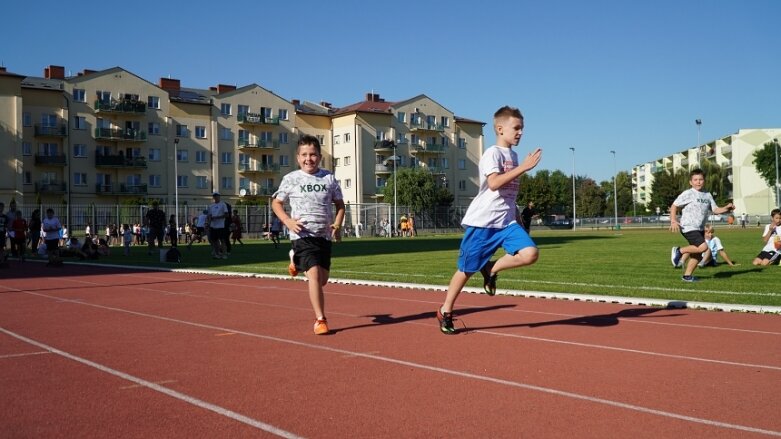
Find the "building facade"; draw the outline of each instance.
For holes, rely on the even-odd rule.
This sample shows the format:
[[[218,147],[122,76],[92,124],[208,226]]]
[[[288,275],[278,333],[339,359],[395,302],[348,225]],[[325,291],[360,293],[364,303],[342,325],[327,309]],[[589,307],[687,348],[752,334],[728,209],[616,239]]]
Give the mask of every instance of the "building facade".
[[[98,71],[87,70],[66,78],[64,66],[48,66],[41,77],[17,75],[0,69],[0,142],[3,152],[0,173],[0,199],[15,199],[19,203],[118,204],[156,198],[164,203],[207,203],[214,191],[220,191],[226,201],[234,202],[243,197],[267,197],[275,191],[284,175],[297,168],[295,153],[299,135],[312,134],[322,141],[323,167],[334,172],[342,187],[346,203],[384,203],[382,189],[392,176],[395,168],[417,167],[431,171],[440,186],[450,189],[456,204],[468,204],[478,191],[477,167],[483,147],[483,123],[459,117],[424,94],[400,102],[386,102],[376,94],[367,94],[364,100],[338,109],[325,101],[318,104],[296,100],[289,101],[254,83],[240,88],[222,84],[206,89],[182,87],[178,79],[162,78],[154,84],[120,67]]]
[[[728,180],[732,185],[730,198],[734,200],[736,214],[746,213],[750,215],[766,215],[779,204],[775,197],[775,189],[769,186],[757,172],[754,163],[754,152],[764,147],[765,144],[781,137],[781,128],[769,128],[767,129],[741,129],[737,133],[636,166],[632,169],[633,197],[637,203],[646,205],[650,203],[655,173],[665,170],[674,173],[682,169],[687,171],[700,167],[703,162],[708,161],[714,163],[727,170]]]

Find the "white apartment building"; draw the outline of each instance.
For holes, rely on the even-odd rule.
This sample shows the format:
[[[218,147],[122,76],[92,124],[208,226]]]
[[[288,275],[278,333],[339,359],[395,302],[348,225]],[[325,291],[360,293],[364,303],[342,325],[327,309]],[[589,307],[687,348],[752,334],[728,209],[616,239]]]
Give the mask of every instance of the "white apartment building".
[[[740,129],[737,133],[645,163],[636,166],[632,169],[633,197],[637,203],[646,205],[650,202],[654,173],[664,170],[674,173],[681,169],[690,170],[698,167],[700,162],[710,161],[728,170],[729,174],[728,179],[732,185],[731,197],[734,201],[737,214],[746,213],[750,215],[766,215],[779,204],[775,197],[775,190],[766,183],[757,172],[753,163],[755,151],[764,147],[765,144],[781,137],[781,128],[767,128],[765,129]]]

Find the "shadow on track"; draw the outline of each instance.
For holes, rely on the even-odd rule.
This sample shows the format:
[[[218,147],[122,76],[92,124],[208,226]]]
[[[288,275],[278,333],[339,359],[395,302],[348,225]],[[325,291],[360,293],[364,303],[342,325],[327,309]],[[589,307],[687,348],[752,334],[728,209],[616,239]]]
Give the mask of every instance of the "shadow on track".
[[[362,316],[372,318],[371,323],[342,328],[333,329],[332,333],[342,332],[343,331],[383,325],[389,325],[420,320],[434,319],[436,322],[436,311],[430,311],[417,314],[395,317],[390,314],[381,314]],[[516,305],[499,305],[484,307],[478,307],[459,309],[457,315],[466,315],[474,313],[500,309],[512,308]]]

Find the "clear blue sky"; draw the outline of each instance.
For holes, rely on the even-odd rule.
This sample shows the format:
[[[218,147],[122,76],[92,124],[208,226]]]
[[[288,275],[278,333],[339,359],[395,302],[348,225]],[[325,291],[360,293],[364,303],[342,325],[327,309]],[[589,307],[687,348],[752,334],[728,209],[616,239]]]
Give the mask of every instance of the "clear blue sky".
[[[62,65],[74,75],[85,68],[97,70],[120,66],[156,84],[160,77],[179,78],[186,87],[204,88],[221,83],[242,86],[254,82],[287,99],[327,101],[341,107],[358,101],[371,90],[392,102],[424,93],[458,115],[486,122],[486,143],[494,142],[490,115],[503,104],[518,106],[524,112],[526,128],[520,151],[539,146],[544,149],[540,169],[572,171],[572,147],[576,148],[576,173],[602,181],[613,176],[612,150],[616,150],[618,171],[694,146],[699,138],[695,119],[701,119],[701,143],[748,128],[781,127],[781,29],[781,0],[712,1],[660,0],[639,2],[622,0],[477,2],[451,1],[380,2],[361,0],[305,1],[203,1],[66,2],[41,0],[32,3],[13,1],[2,5],[4,23],[0,30],[0,63],[16,74],[40,76],[47,65]]]

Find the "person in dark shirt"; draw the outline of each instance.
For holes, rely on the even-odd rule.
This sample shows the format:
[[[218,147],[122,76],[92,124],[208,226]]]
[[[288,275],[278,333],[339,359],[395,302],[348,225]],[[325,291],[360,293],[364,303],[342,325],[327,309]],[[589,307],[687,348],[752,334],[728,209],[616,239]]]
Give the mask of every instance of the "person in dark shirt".
[[[145,224],[148,228],[147,238],[148,242],[148,254],[153,254],[155,247],[155,241],[157,241],[158,248],[162,250],[166,223],[166,216],[164,212],[159,209],[159,202],[155,200],[151,202],[151,207],[145,217]]]
[[[521,221],[521,225],[528,235],[530,231],[531,222],[532,218],[536,216],[536,211],[534,208],[534,202],[529,201],[521,212],[520,217]]]

